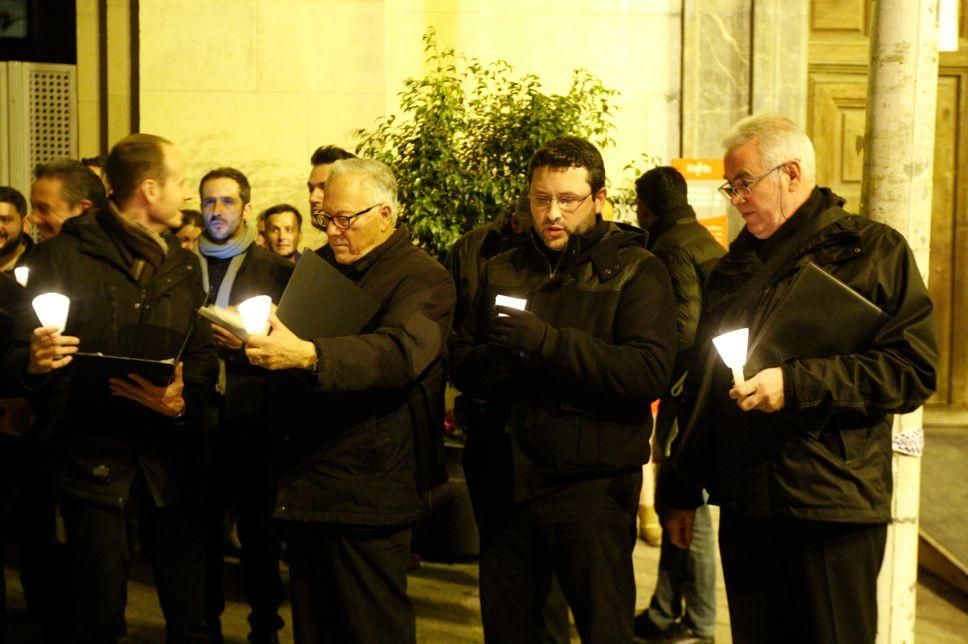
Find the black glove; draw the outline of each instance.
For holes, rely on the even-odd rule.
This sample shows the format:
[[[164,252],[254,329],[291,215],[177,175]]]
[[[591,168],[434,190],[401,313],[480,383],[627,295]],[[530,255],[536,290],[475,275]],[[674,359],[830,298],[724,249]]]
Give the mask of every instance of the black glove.
[[[492,331],[489,339],[494,343],[529,353],[535,353],[539,351],[547,332],[548,324],[529,311],[523,311],[504,306],[497,306],[495,309],[498,315],[492,322]]]

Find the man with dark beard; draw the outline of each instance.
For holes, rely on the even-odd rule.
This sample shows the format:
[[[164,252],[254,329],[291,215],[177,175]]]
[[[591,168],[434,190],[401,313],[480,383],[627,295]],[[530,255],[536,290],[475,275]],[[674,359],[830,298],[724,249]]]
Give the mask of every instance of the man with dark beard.
[[[244,357],[242,340],[219,326],[211,325],[222,365],[219,390],[223,394],[218,427],[213,436],[214,512],[212,519],[207,591],[208,617],[216,637],[220,641],[219,617],[224,607],[222,587],[223,531],[225,513],[230,508],[235,510],[241,547],[241,562],[246,593],[250,608],[250,640],[256,643],[276,641],[276,633],[283,623],[277,612],[283,598],[283,585],[279,570],[279,541],[272,524],[273,482],[266,451],[270,446],[264,406],[267,384],[264,371],[248,364]],[[253,296],[268,295],[277,303],[292,271],[292,265],[255,244],[255,229],[246,222],[251,209],[249,183],[244,174],[233,168],[218,168],[207,173],[200,182],[199,190],[205,229],[196,241],[201,263],[203,283],[211,303],[224,307],[233,306]]]

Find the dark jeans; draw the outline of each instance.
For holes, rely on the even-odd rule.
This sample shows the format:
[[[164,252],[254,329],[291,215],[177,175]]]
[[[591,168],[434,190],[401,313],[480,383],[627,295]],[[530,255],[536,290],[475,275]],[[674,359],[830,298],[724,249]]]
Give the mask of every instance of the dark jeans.
[[[481,549],[480,574],[482,615],[486,641],[492,643],[541,641],[545,629],[542,616],[551,586],[552,574],[556,577],[572,611],[579,635],[584,643],[631,642],[634,613],[635,589],[632,558],[638,497],[641,486],[641,472],[577,484],[548,495],[515,504],[503,529]]]
[[[416,641],[414,609],[407,592],[406,568],[409,559],[411,526],[371,527],[316,523],[284,522],[283,532],[288,548],[290,567],[290,587],[295,641],[300,644],[330,644],[377,643],[412,644]]]
[[[250,442],[229,447],[217,446],[213,479],[210,485],[213,497],[209,513],[208,536],[209,551],[206,569],[206,611],[209,623],[217,640],[221,639],[220,617],[224,609],[224,569],[225,541],[224,528],[227,516],[236,518],[241,547],[240,562],[246,599],[250,607],[249,622],[252,642],[270,641],[271,636],[285,624],[278,613],[284,599],[285,591],[280,571],[280,538],[273,517],[275,488],[266,448],[258,451]]]
[[[493,436],[469,436],[464,449],[462,463],[480,537],[481,550],[486,549],[506,524],[513,509],[511,461],[509,436],[502,431]],[[543,633],[541,640],[544,644],[567,644],[570,640],[570,629],[567,603],[556,578],[553,575],[547,601],[542,609]]]
[[[72,641],[78,644],[116,642],[124,633],[124,614],[130,559],[126,530],[127,514],[136,512],[143,548],[151,563],[169,643],[209,643],[203,608],[204,529],[200,513],[174,506],[155,508],[144,485],[136,483],[124,509],[66,496],[60,498],[69,551],[68,581],[73,608],[71,618]]]
[[[736,510],[723,508],[720,517],[720,548],[734,641],[754,644],[778,642],[837,644],[861,644],[874,642],[877,628],[877,576],[882,562],[886,539],[887,524],[850,524],[807,521],[787,518],[748,517]]]

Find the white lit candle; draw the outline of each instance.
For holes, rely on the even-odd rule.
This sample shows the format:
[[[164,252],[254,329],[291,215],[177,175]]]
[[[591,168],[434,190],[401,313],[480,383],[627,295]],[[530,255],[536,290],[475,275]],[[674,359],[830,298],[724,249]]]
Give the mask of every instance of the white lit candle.
[[[745,380],[743,369],[747,355],[749,328],[742,328],[718,336],[712,339],[714,344],[725,364],[731,369],[735,385],[742,384]]]
[[[495,298],[495,306],[503,306],[523,311],[526,308],[527,300],[523,298],[519,298],[498,294]],[[499,316],[507,316],[507,314],[499,314]]]
[[[47,327],[56,327],[59,333],[63,333],[66,327],[66,322],[68,315],[70,303],[70,299],[66,296],[58,293],[51,292],[42,294],[35,297],[32,301],[32,305],[42,326]]]
[[[14,273],[16,281],[23,287],[26,287],[28,283],[29,269],[27,266],[19,266],[14,269]]]
[[[269,320],[271,308],[271,298],[267,295],[261,295],[247,299],[238,305],[238,310],[244,325],[246,333],[253,335],[267,335],[270,329]]]

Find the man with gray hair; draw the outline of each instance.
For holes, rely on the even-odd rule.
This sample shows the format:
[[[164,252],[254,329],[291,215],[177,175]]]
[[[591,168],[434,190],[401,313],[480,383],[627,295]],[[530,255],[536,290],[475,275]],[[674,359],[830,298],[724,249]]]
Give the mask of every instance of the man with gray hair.
[[[93,207],[102,208],[105,201],[105,190],[101,178],[79,161],[68,159],[60,159],[37,165],[34,170],[35,179],[31,187],[30,199],[32,223],[37,226],[40,236],[45,240],[57,236],[66,220],[79,215]]]
[[[269,336],[249,336],[246,353],[251,363],[268,369],[301,372],[305,378],[288,389],[298,397],[280,408],[299,410],[299,418],[320,418],[319,424],[280,420],[278,427],[288,427],[276,502],[276,517],[282,519],[289,556],[295,641],[415,642],[414,610],[406,592],[411,526],[421,511],[414,435],[442,413],[442,358],[456,297],[453,282],[442,266],[412,244],[406,226],[397,226],[397,183],[384,164],[368,159],[345,159],[332,164],[321,209],[313,212],[313,224],[326,230],[330,244],[316,252],[379,303],[379,310],[356,336],[300,340],[273,314]],[[340,306],[321,292],[319,302],[306,302],[307,306]]]
[[[906,239],[890,227],[843,211],[844,200],[816,183],[814,150],[810,139],[787,118],[759,114],[740,121],[726,141],[724,193],[747,223],[708,278],[684,397],[683,430],[669,467],[662,469],[659,491],[668,508],[667,525],[675,546],[689,546],[695,508],[702,504],[700,488],[709,490],[710,502],[721,506],[719,539],[734,642],[874,642],[877,625],[876,581],[885,548],[886,527],[891,518],[892,462],[892,414],[914,411],[935,391],[937,352],[931,302]],[[729,369],[717,356],[711,340],[721,333],[748,326],[753,347],[774,312],[811,331],[791,337],[771,333],[768,354],[752,351],[743,383],[732,383]],[[832,352],[822,348],[829,339],[861,337],[865,338]],[[823,285],[812,298],[798,295],[810,283]],[[833,311],[837,297],[852,302]]]

